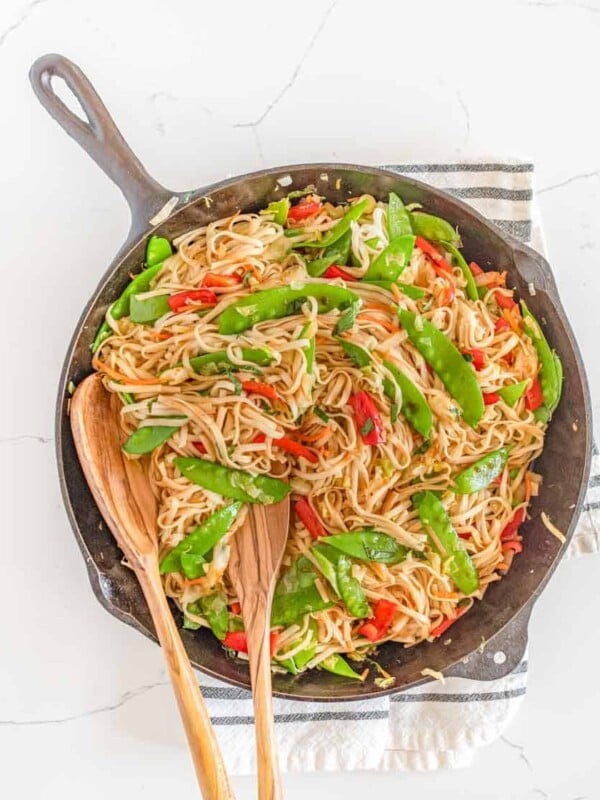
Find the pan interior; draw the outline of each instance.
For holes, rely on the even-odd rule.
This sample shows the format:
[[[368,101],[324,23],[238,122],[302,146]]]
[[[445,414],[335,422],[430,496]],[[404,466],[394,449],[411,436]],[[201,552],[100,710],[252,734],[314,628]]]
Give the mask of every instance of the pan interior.
[[[405,689],[423,681],[422,670],[428,668],[444,671],[461,662],[501,630],[520,612],[526,614],[558,561],[562,546],[540,522],[540,511],[545,511],[560,530],[572,535],[587,481],[590,443],[589,405],[583,366],[567,320],[552,291],[541,290],[529,298],[526,278],[512,242],[462,203],[419,182],[382,170],[334,165],[309,165],[272,170],[236,179],[193,193],[191,201],[152,232],[171,238],[239,210],[256,211],[290,191],[312,185],[334,203],[368,192],[383,201],[393,190],[408,203],[420,202],[426,210],[446,218],[459,227],[468,259],[508,272],[508,283],[526,298],[533,313],[547,322],[546,335],[564,362],[565,384],[563,399],[550,425],[543,453],[535,467],[544,476],[540,493],[530,506],[531,519],[522,528],[526,545],[505,579],[490,586],[482,602],[453,626],[450,644],[438,641],[409,648],[390,643],[379,649],[378,662],[397,679],[391,692]],[[68,423],[66,385],[72,379],[76,384],[91,372],[90,344],[107,308],[128,282],[128,273],[140,271],[147,234],[141,239],[125,246],[100,283],[79,324],[67,355],[60,387],[57,414],[57,452],[64,497],[73,528],[83,552],[96,596],[108,611],[154,639],[153,628],[141,590],[132,572],[121,564],[122,557],[96,507],[79,466]],[[274,675],[273,688],[277,694],[304,699],[359,699],[386,693],[369,680],[363,684],[346,681],[324,672],[315,671],[301,676]],[[182,631],[183,641],[194,665],[209,674],[241,686],[250,687],[247,664],[228,656],[209,630]],[[538,265],[544,260],[532,254]]]

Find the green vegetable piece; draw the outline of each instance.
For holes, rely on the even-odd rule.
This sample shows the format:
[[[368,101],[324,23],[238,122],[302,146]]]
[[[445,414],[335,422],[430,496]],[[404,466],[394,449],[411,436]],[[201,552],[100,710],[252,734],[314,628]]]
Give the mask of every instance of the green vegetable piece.
[[[180,457],[175,459],[175,464],[185,478],[194,483],[219,495],[243,502],[258,503],[265,504],[278,502],[288,495],[291,488],[288,484],[278,479],[263,475],[252,475],[241,470],[231,469],[218,463],[198,458],[190,458]]]
[[[426,319],[417,317],[414,313],[400,308],[399,317],[402,325],[406,330],[410,340],[440,378],[448,391],[462,408],[464,420],[474,428],[484,414],[483,396],[473,369],[447,336]]]
[[[130,405],[134,403],[135,402],[133,397],[131,393],[127,392],[120,392],[121,399],[122,399],[125,405]]]
[[[346,661],[338,654],[332,654],[332,655],[320,662],[317,666],[318,668],[340,676],[357,680],[362,681],[365,679],[352,669]]]
[[[514,407],[519,399],[520,399],[526,390],[530,382],[527,378],[523,381],[505,386],[497,391],[500,396],[509,407]]]
[[[341,266],[346,265],[349,257],[351,244],[351,231],[349,230],[335,242],[325,249],[322,255],[319,259],[315,259],[306,263],[306,268],[309,274],[313,277],[320,277],[333,263]]]
[[[171,312],[168,300],[169,295],[165,294],[140,299],[137,295],[132,296],[130,302],[130,321],[140,324],[152,324],[157,320],[166,314]]]
[[[290,202],[288,196],[277,201],[272,202],[260,213],[265,214],[272,214],[274,222],[280,225],[284,225],[287,219],[290,206]]]
[[[350,231],[352,222],[359,220],[367,207],[369,200],[366,198],[353,204],[345,215],[331,230],[327,232],[323,238],[318,241],[310,242],[302,242],[301,247],[326,248],[338,241],[343,235]]]
[[[388,246],[376,257],[369,267],[364,277],[368,280],[386,280],[395,281],[408,264],[410,260],[414,247],[415,239],[414,235],[405,235],[392,240]]]
[[[336,569],[337,583],[341,597],[350,613],[357,618],[363,618],[369,615],[370,611],[364,592],[358,580],[353,577],[351,572],[352,566],[352,561],[343,553],[337,560]]]
[[[429,437],[433,423],[432,412],[424,396],[414,383],[392,362],[385,360],[383,365],[393,377],[402,394],[402,400],[401,411],[413,428],[426,439]],[[394,387],[390,379],[384,379],[384,392],[390,399],[394,400],[396,395]]]
[[[408,551],[406,547],[400,544],[392,537],[384,533],[373,531],[354,531],[347,533],[343,533],[322,537],[318,546],[313,546],[313,550],[322,544],[327,545],[351,557],[364,561],[391,564],[399,563],[405,559]]]
[[[431,544],[443,558],[443,570],[453,581],[459,590],[467,595],[471,594],[476,591],[479,586],[479,577],[475,567],[461,540],[452,525],[451,521],[438,497],[433,492],[427,491],[413,495],[412,500],[418,512],[422,525],[429,536]]]
[[[331,607],[332,603],[323,599],[315,585],[317,576],[312,564],[305,556],[300,556],[281,577],[276,586],[273,599],[271,617],[271,623],[273,627],[280,625],[288,626],[298,621],[307,614]]]
[[[96,353],[103,343],[107,339],[114,333],[112,329],[105,319],[100,326],[92,343],[90,346],[92,353]]]
[[[409,213],[405,207],[403,202],[397,194],[390,192],[389,197],[387,215],[387,224],[389,239],[391,241],[399,237],[414,233],[413,232],[411,221]]]
[[[206,375],[212,375],[226,372],[231,369],[243,369],[244,367],[234,363],[230,360],[225,351],[218,351],[220,352],[209,353],[190,359],[190,364],[192,368],[197,374]],[[270,350],[263,348],[249,348],[241,347],[241,353],[243,360],[262,366],[266,366],[273,362],[273,356]]]
[[[304,349],[307,365],[307,371],[309,374],[313,374],[316,354],[316,341],[315,336],[309,337],[309,345]],[[311,323],[307,322],[303,327],[300,333],[300,339],[305,338],[310,327]]]
[[[241,333],[261,322],[289,316],[299,313],[304,303],[311,297],[317,300],[319,313],[325,313],[335,308],[343,310],[355,305],[360,306],[360,298],[348,289],[334,285],[308,283],[301,288],[295,289],[290,286],[277,287],[256,292],[233,303],[225,309],[219,318],[219,333],[224,335]]]
[[[217,592],[201,598],[195,602],[188,605],[186,609],[195,614],[204,617],[217,638],[222,641],[225,637],[229,628],[229,614],[225,595],[221,592]],[[185,615],[183,627],[194,630],[200,628],[199,624],[192,621]]]
[[[444,219],[426,213],[414,211],[410,213],[410,217],[414,233],[421,236],[429,241],[449,243],[457,247],[461,247],[461,241],[460,237],[454,228]]]
[[[341,315],[334,329],[334,333],[338,335],[352,328],[353,327],[361,307],[361,301],[358,299]]]
[[[378,280],[371,280],[363,278],[362,282],[382,288],[391,291],[392,285],[396,285],[400,292],[413,299],[417,300],[423,298],[425,295],[425,291],[419,287],[394,281]]]
[[[372,357],[366,349],[361,346],[341,337],[337,336],[336,338],[344,351],[357,367],[361,368],[369,365],[372,361]]]
[[[184,539],[171,550],[160,562],[160,574],[183,571],[181,555],[194,555],[203,558],[229,530],[237,516],[241,507],[241,502],[236,502],[223,507],[215,512],[197,527],[187,534]]]
[[[142,455],[151,452],[165,442],[178,430],[178,426],[144,426],[137,429],[132,433],[122,447],[123,451],[131,455]]]
[[[474,493],[485,488],[502,473],[507,462],[510,448],[504,447],[487,454],[467,468],[461,471],[454,479],[454,484],[453,491],[457,494],[465,495]]]
[[[205,572],[204,567],[206,563],[206,559],[200,555],[192,553],[182,553],[180,557],[181,570],[186,577],[191,580],[204,576]]]
[[[331,586],[338,597],[341,596],[337,578],[336,566],[339,556],[339,551],[331,548],[324,544],[319,543],[312,546],[312,552],[322,573]]]
[[[448,251],[454,259],[464,275],[466,283],[465,292],[469,300],[476,301],[479,297],[478,292],[478,288],[475,282],[474,277],[465,259],[460,251],[455,245],[450,242],[440,242],[444,249]]]
[[[173,254],[173,251],[169,240],[163,237],[153,235],[149,237],[146,247],[146,251],[145,260],[148,267],[152,267],[162,263],[167,258]]]
[[[315,621],[311,620],[309,625],[309,629],[311,633],[311,637],[309,643],[304,650],[298,651],[292,658],[276,661],[277,665],[285,668],[294,675],[300,674],[304,669],[307,663],[313,659],[316,653],[317,639],[317,627]]]
[[[558,405],[562,391],[562,384],[563,374],[562,365],[558,356],[551,348],[539,324],[526,305],[525,301],[521,300],[524,330],[531,339],[536,350],[540,364],[539,378],[548,418],[549,420]]]
[[[319,407],[315,406],[313,409],[314,414],[320,418],[323,422],[327,423],[331,420],[330,419],[329,415]]]

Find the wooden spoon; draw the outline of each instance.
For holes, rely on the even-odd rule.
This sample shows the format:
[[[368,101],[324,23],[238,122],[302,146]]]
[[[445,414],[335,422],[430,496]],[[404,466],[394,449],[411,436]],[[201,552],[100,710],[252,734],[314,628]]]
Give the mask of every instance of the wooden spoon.
[[[273,718],[271,680],[270,625],[272,597],[288,534],[290,509],[288,496],[279,503],[265,506],[250,505],[244,526],[232,537],[229,567],[229,575],[239,599],[246,632],[255,715],[255,728],[257,753],[258,800],[279,800],[283,797],[277,753]]]
[[[104,389],[100,374],[93,374],[84,380],[75,391],[71,404],[70,419],[75,445],[87,481],[101,513],[138,579],[144,593],[166,661],[192,756],[201,792],[205,800],[234,800],[212,723],[164,593],[159,572],[157,545],[158,534],[156,501],[145,469],[141,462],[126,459],[121,450],[118,416],[119,400]]]

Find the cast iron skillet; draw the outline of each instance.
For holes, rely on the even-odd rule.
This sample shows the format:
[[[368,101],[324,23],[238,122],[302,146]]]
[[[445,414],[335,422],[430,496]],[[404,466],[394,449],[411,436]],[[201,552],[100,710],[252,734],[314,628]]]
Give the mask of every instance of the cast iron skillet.
[[[270,169],[231,179],[184,194],[171,193],[151,178],[128,147],[96,93],[82,72],[63,56],[47,55],[35,61],[29,75],[36,95],[47,110],[121,189],[131,209],[132,223],[127,240],[111,263],[82,314],[70,344],[60,380],[56,421],[56,446],[61,487],[69,518],[86,562],[94,593],[108,612],[155,640],[154,630],[143,596],[132,572],[121,564],[121,556],[96,507],[78,462],[68,422],[67,385],[71,380],[78,384],[91,370],[90,344],[109,304],[115,300],[129,280],[128,273],[140,271],[147,236],[152,232],[172,239],[187,230],[240,210],[256,211],[290,190],[312,184],[333,203],[367,192],[384,200],[393,189],[407,202],[421,202],[426,210],[446,218],[459,228],[468,258],[508,272],[509,282],[528,302],[563,361],[565,378],[563,398],[548,431],[545,448],[536,468],[544,477],[540,495],[531,505],[531,520],[524,525],[525,549],[515,560],[507,577],[489,588],[483,601],[452,627],[451,644],[427,643],[408,649],[389,643],[380,649],[379,661],[397,679],[393,690],[381,690],[371,681],[361,684],[318,671],[301,677],[274,675],[274,690],[279,695],[310,700],[362,699],[410,688],[424,681],[420,671],[428,666],[450,675],[490,680],[504,676],[518,664],[526,648],[528,619],[533,605],[554,570],[565,548],[541,525],[540,514],[544,509],[570,540],[579,514],[588,478],[591,443],[590,403],[583,362],[561,304],[549,265],[540,255],[503,233],[463,203],[420,182],[383,169],[343,164],[309,164]],[[247,664],[227,656],[210,631],[182,632],[182,637],[193,664],[206,673],[242,687],[250,687]],[[85,111],[86,121],[75,116],[55,94],[50,80],[55,76],[64,80]],[[172,198],[174,206],[167,218],[155,227],[148,221]],[[527,284],[535,285],[536,294],[530,297]]]

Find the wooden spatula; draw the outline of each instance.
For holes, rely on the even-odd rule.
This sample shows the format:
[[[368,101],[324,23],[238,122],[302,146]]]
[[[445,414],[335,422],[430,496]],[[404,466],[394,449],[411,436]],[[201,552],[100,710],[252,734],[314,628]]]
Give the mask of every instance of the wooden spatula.
[[[187,737],[202,795],[207,800],[234,800],[230,786],[212,723],[163,590],[158,568],[156,501],[142,462],[126,460],[121,451],[121,440],[118,418],[119,400],[104,389],[100,375],[94,374],[85,379],[76,390],[71,403],[70,418],[74,441],[83,470],[95,500],[112,533],[138,578],[148,605],[165,658]]]
[[[287,540],[290,512],[289,497],[274,505],[251,505],[243,527],[232,538],[229,575],[239,599],[247,637],[255,715],[255,728],[257,751],[258,800],[282,800],[282,791],[273,720],[271,685],[270,623],[272,595]]]

